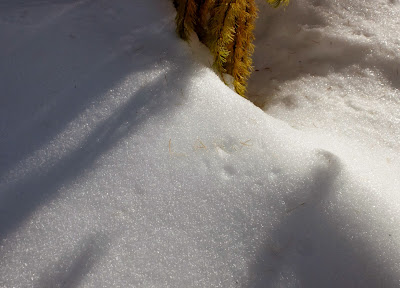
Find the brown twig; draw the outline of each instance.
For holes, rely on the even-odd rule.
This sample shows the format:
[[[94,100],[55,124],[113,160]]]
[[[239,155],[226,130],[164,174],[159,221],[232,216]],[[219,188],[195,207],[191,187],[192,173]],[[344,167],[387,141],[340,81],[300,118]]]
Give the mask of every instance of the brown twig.
[[[307,203],[304,202],[302,203],[301,203],[298,205],[286,211],[286,213],[289,213],[299,208],[300,207],[305,205]]]
[[[247,143],[251,141],[251,139],[248,140],[244,141],[245,142],[240,142],[240,144],[242,144],[244,146],[252,146],[252,143],[251,145]]]
[[[207,149],[207,148],[201,140],[198,140],[198,141],[201,145],[202,146],[197,146],[197,148],[202,149]]]

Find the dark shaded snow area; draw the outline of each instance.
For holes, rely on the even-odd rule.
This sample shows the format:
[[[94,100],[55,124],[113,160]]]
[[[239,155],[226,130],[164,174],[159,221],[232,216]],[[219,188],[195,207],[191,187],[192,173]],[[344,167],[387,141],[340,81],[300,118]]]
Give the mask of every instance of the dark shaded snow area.
[[[249,97],[256,105],[232,92],[210,68],[211,58],[206,48],[193,37],[188,44],[175,35],[175,12],[171,1],[153,0],[69,0],[47,1],[2,0],[0,7],[0,287],[398,287],[400,283],[400,163],[399,52],[399,23],[400,7],[398,1],[325,1],[305,0],[291,1],[288,7],[275,10],[261,1],[256,33],[255,70],[249,84]]]

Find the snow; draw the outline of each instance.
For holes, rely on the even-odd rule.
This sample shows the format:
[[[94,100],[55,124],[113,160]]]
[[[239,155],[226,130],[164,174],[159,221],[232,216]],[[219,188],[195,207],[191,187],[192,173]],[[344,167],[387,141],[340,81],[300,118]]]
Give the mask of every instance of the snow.
[[[398,287],[400,283],[400,161],[398,157],[400,132],[399,25],[400,6],[398,1],[297,0],[284,9],[274,10],[261,1],[256,33],[255,71],[250,81],[249,96],[262,109],[231,91],[210,68],[211,59],[207,50],[193,36],[189,44],[176,37],[174,23],[175,12],[171,1],[151,0],[88,1],[84,0],[34,1],[12,0],[0,2],[0,235],[0,287]]]

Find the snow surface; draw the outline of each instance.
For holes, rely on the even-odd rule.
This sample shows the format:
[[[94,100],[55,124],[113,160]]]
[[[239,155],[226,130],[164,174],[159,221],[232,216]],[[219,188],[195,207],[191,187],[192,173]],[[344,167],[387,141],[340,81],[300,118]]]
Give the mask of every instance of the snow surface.
[[[296,0],[284,9],[274,10],[261,1],[256,33],[255,71],[250,82],[249,96],[261,109],[226,87],[210,67],[210,54],[194,37],[189,44],[178,39],[174,31],[175,11],[170,1],[154,0],[52,0],[2,0],[0,7],[0,287],[400,287],[400,151],[399,1]]]

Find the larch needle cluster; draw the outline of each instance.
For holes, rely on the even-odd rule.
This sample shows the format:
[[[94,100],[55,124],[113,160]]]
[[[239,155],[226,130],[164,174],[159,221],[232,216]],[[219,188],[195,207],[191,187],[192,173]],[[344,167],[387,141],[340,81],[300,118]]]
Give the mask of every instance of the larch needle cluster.
[[[175,6],[177,10],[176,22],[177,24],[177,32],[182,39],[187,40],[190,34],[193,30],[198,36],[200,41],[209,47],[214,57],[214,67],[220,73],[226,73],[232,75],[234,80],[233,84],[236,92],[245,97],[247,82],[252,70],[252,61],[251,57],[254,51],[254,47],[253,43],[254,37],[253,33],[255,20],[257,16],[257,8],[254,0],[173,0]],[[281,4],[287,4],[289,0],[265,0],[274,7],[278,7]]]

